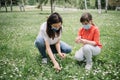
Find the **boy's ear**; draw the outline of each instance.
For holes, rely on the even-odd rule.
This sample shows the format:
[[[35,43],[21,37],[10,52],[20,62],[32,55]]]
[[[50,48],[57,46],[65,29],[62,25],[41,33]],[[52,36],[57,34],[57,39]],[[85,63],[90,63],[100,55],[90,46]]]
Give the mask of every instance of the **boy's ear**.
[[[91,19],[89,22],[91,25],[93,23]]]

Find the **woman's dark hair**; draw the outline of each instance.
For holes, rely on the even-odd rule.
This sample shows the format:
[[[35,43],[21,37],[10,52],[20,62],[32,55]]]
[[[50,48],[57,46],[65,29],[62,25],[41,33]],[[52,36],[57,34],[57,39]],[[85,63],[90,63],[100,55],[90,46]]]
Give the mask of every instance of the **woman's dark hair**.
[[[80,19],[80,22],[84,22],[87,21],[88,22],[92,20],[92,15],[89,13],[83,13]]]
[[[51,25],[57,23],[61,22],[62,25],[63,21],[62,23],[62,17],[56,12],[52,14],[48,17],[47,22],[47,27],[46,31],[49,37],[53,39],[55,38],[55,33],[52,29]],[[60,29],[56,32],[57,34],[58,37],[60,34],[61,29],[62,31],[62,27],[60,27]]]

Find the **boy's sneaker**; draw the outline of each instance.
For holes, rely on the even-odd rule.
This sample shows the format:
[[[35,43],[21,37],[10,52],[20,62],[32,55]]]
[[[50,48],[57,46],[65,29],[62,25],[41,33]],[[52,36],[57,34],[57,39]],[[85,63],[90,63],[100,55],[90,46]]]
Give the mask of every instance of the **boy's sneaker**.
[[[92,67],[92,63],[87,63],[85,67],[86,70],[91,70]]]
[[[42,58],[42,62],[43,64],[47,64],[47,58]]]

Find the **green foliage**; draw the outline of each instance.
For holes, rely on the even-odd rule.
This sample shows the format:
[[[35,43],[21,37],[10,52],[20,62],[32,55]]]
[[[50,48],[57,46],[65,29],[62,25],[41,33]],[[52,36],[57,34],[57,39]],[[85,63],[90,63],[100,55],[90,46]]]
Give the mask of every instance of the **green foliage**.
[[[90,4],[89,8],[91,9],[95,9],[95,1],[97,0],[90,0]]]
[[[1,0],[0,1],[1,6],[5,6],[5,1],[7,2],[7,6],[10,6],[11,2],[11,0]],[[14,5],[18,5],[16,4],[20,1],[18,0],[13,0],[12,3]]]
[[[67,55],[67,58],[63,60],[58,57],[60,56],[56,55],[57,59],[57,60],[60,64],[63,70],[58,73],[53,69],[53,65],[51,61],[49,61],[47,65],[43,64],[41,64],[41,56],[40,56],[38,51],[35,47],[34,45],[34,41],[39,31],[40,25],[41,24],[45,21],[46,21],[48,16],[49,16],[50,12],[46,11],[42,12],[36,10],[36,11],[17,12],[9,13],[1,12],[0,15],[0,80],[119,80],[120,78],[120,49],[119,45],[120,41],[120,34],[119,36],[120,28],[119,30],[120,22],[119,11],[108,11],[108,13],[107,14],[103,13],[101,15],[97,13],[98,12],[94,10],[88,11],[92,13],[93,17],[93,22],[99,27],[101,35],[101,42],[103,45],[102,51],[100,55],[93,57],[93,69],[90,71],[85,71],[84,66],[85,68],[85,63],[78,64],[74,59],[74,55],[76,51],[80,48],[81,45],[77,44],[75,44],[74,40],[77,35],[77,33],[78,29],[82,26],[79,21],[79,19],[81,15],[84,11],[69,12],[69,11],[59,12],[63,18],[63,27],[64,25],[62,36],[62,40],[66,42],[72,46],[72,50],[71,54]]]
[[[105,4],[106,4],[105,0],[101,0],[101,8],[104,9],[105,9]],[[98,9],[98,0],[95,1],[95,5]]]
[[[35,5],[36,1],[37,0],[28,0],[28,4],[31,5]]]

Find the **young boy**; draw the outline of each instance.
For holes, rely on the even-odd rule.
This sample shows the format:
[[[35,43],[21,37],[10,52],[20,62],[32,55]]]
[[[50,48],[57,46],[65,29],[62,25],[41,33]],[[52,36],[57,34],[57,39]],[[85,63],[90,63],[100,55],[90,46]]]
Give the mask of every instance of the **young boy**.
[[[101,51],[102,46],[100,42],[100,34],[98,28],[93,24],[92,19],[92,15],[89,13],[85,13],[81,16],[80,21],[82,23],[83,27],[79,29],[77,38],[75,40],[76,43],[80,43],[84,45],[75,53],[75,59],[79,61],[81,61],[85,59],[86,63],[85,69],[90,70],[92,67],[92,63],[93,65],[92,60],[92,56],[98,55]]]

